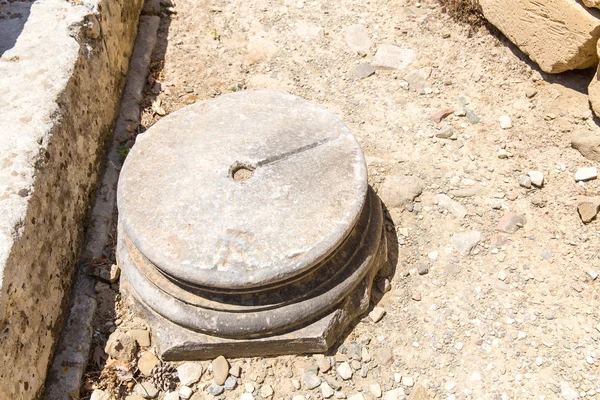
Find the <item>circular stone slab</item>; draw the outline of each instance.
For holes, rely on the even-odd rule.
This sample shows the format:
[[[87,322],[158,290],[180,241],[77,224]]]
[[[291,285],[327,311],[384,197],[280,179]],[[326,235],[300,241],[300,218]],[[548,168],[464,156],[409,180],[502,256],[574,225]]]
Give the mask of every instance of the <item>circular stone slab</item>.
[[[137,249],[158,268],[174,279],[201,286],[228,289],[251,289],[288,280],[311,268],[331,254],[347,236],[355,224],[365,202],[367,191],[367,169],[362,152],[352,133],[340,120],[323,108],[291,95],[266,91],[242,91],[186,107],[162,119],[137,139],[121,172],[118,190],[119,219],[123,229]]]

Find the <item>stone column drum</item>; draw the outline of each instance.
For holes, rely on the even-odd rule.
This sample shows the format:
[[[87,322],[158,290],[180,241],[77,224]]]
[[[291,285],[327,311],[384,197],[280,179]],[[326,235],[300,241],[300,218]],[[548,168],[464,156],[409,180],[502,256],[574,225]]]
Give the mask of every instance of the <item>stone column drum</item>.
[[[266,91],[242,91],[188,106],[162,119],[139,138],[129,154],[120,175],[118,194],[119,215],[117,257],[123,272],[121,287],[125,299],[149,322],[154,342],[164,360],[202,359],[222,355],[232,357],[322,352],[327,350],[354,319],[367,311],[373,278],[388,261],[381,204],[368,185],[364,156],[353,134],[340,120],[323,108],[292,95]]]

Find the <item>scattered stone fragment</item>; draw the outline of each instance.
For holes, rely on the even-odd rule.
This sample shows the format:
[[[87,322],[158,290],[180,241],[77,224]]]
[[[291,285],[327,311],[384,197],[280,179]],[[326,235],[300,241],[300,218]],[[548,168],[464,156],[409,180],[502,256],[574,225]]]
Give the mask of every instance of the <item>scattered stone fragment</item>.
[[[428,87],[427,83],[427,79],[428,79],[432,72],[432,67],[425,67],[415,70],[414,70],[409,73],[404,77],[405,81],[409,83],[409,89],[418,93]],[[453,111],[449,112],[452,113]]]
[[[368,375],[369,369],[368,365],[362,365],[360,371],[360,375],[362,378],[366,378]]]
[[[324,35],[324,31],[322,27],[301,23],[296,26],[296,34],[300,37],[306,42],[309,43],[317,39],[323,39]]]
[[[522,215],[514,213],[507,213],[502,217],[497,226],[497,229],[502,232],[509,233],[514,233],[518,231],[522,227],[526,224],[526,218]]]
[[[154,367],[160,363],[160,361],[153,353],[149,351],[144,351],[141,355],[138,361],[137,366],[141,373],[147,376],[150,376],[151,372]]]
[[[476,371],[475,371],[470,375],[469,380],[472,382],[481,381],[482,379],[482,377],[480,373]]]
[[[120,271],[121,273],[120,266],[117,264],[112,264],[110,270],[110,275],[109,279],[110,283],[115,283],[119,280],[120,276]]]
[[[481,120],[481,119],[473,110],[465,108],[465,114],[468,121],[472,124],[478,124]]]
[[[544,249],[541,253],[541,257],[546,260],[548,260],[553,257],[553,253],[551,249]]]
[[[584,157],[590,160],[596,161],[600,161],[600,135],[591,135],[587,133],[583,133],[576,136],[572,139],[571,146],[575,149],[579,151]]]
[[[193,393],[193,391],[190,387],[186,386],[182,386],[179,390],[179,394],[180,398],[185,400],[190,399]]]
[[[322,382],[320,385],[320,390],[323,397],[323,398],[327,398],[326,399],[331,397],[334,395],[334,391],[331,387],[327,382]]]
[[[371,361],[372,358],[366,346],[363,346],[361,350],[361,355],[362,361],[363,363],[367,363]]]
[[[264,398],[268,398],[273,396],[274,395],[274,391],[271,385],[267,384],[264,384],[260,389],[260,395]]]
[[[228,376],[226,380],[225,381],[224,386],[223,384],[225,390],[229,391],[234,390],[237,386],[237,378],[234,376]]]
[[[416,60],[416,54],[412,49],[402,48],[393,45],[385,44],[380,44],[373,59],[372,64],[376,67],[391,69],[403,69]]]
[[[451,239],[451,243],[454,248],[460,252],[463,256],[469,255],[481,239],[481,232],[477,231],[470,231],[468,232],[454,234]]]
[[[508,152],[504,149],[500,149],[498,152],[498,158],[501,159],[507,159],[512,156],[512,154]]]
[[[464,218],[468,213],[467,209],[462,205],[456,201],[452,200],[451,198],[444,194],[438,194],[433,197],[434,202],[454,215],[459,218]]]
[[[510,117],[506,115],[503,115],[499,117],[499,119],[500,127],[503,129],[508,129],[512,128],[512,121]]]
[[[532,98],[536,96],[538,92],[536,89],[532,88],[527,88],[525,92],[526,97],[531,99]]]
[[[519,182],[519,185],[524,188],[530,189],[532,186],[532,181],[530,177],[528,176],[524,176],[523,178],[522,176]]]
[[[123,331],[118,329],[110,335],[105,348],[105,352],[112,358],[125,362],[131,362],[134,358],[135,353],[137,349],[137,345],[135,339]]]
[[[208,389],[209,394],[214,395],[212,396],[217,396],[221,395],[224,391],[225,390],[223,386],[214,384],[211,384]]]
[[[391,348],[387,347],[383,347],[378,349],[375,351],[375,358],[377,361],[379,365],[385,366],[389,364],[393,359],[393,352]]]
[[[456,390],[457,384],[455,381],[447,381],[444,385],[444,390],[445,388],[446,392],[453,394]]]
[[[352,377],[353,373],[352,368],[351,368],[349,363],[347,362],[343,362],[337,366],[337,371],[340,377],[344,380],[348,380]]]
[[[134,338],[134,339],[140,347],[146,347],[150,346],[151,342],[150,337],[150,333],[148,330],[140,329],[134,329],[127,332],[130,336]]]
[[[600,211],[600,198],[588,198],[579,202],[577,208],[578,212],[582,222],[587,223],[591,222],[597,215]]]
[[[426,389],[422,386],[418,385],[416,385],[411,392],[408,398],[408,400],[429,400],[430,398],[429,394],[428,394]]]
[[[159,391],[152,383],[148,382],[144,382],[142,383],[138,383],[134,386],[133,393],[133,394],[141,396],[146,399],[153,399],[158,396]]]
[[[372,321],[376,323],[380,321],[383,318],[386,313],[385,309],[384,309],[380,307],[374,307],[372,311],[369,314],[369,316]]]
[[[384,278],[382,279],[381,279],[377,282],[377,286],[378,290],[382,293],[386,293],[390,291],[391,289],[391,284],[389,280],[390,279]]]
[[[331,368],[331,364],[328,357],[324,357],[317,360],[317,365],[319,369],[322,373],[324,373],[328,372]]]
[[[454,133],[451,127],[449,126],[447,126],[435,133],[435,137],[437,138],[444,139],[449,139],[453,138],[454,134]]]
[[[401,207],[410,203],[418,196],[422,193],[423,183],[419,178],[412,176],[388,176],[379,189],[378,194],[381,199],[388,208]]]
[[[192,362],[187,362],[177,367],[177,371],[178,377],[182,385],[190,386],[199,381],[202,375],[203,371],[202,365],[200,363]]]
[[[352,51],[360,55],[365,55],[368,53],[371,46],[371,43],[367,29],[364,25],[359,24],[355,24],[348,27],[345,34],[346,42]]]
[[[531,183],[535,186],[539,188],[543,187],[544,181],[544,176],[542,172],[533,170],[528,172],[528,175],[531,180]]]
[[[421,293],[419,292],[414,292],[412,295],[412,299],[415,301],[421,301],[422,297],[421,298]]]
[[[374,383],[369,385],[369,392],[376,398],[380,398],[382,395],[382,391],[381,387],[378,383]]]
[[[229,374],[235,377],[239,378],[241,374],[241,367],[238,365],[232,365],[229,371]]]
[[[212,361],[212,369],[214,380],[217,385],[222,386],[227,378],[229,371],[229,364],[227,360],[222,355]]]
[[[364,79],[374,74],[375,74],[375,69],[371,64],[367,63],[361,63],[355,66],[355,74],[356,78],[360,79]]]
[[[597,169],[596,167],[583,167],[585,168],[580,168],[576,171],[575,176],[575,180],[578,181],[586,181],[594,179],[596,179],[598,174]]]
[[[408,387],[413,387],[414,385],[414,378],[410,376],[402,376],[401,382],[403,386]]]
[[[503,269],[501,269],[498,274],[498,279],[502,281],[506,280],[507,276],[506,271]]]
[[[596,280],[598,278],[599,274],[596,270],[588,270],[587,273],[589,277],[590,277],[592,281]]]
[[[434,122],[439,123],[445,118],[454,113],[454,110],[451,108],[447,108],[438,111],[431,115],[431,118]]]
[[[108,400],[110,399],[110,395],[104,391],[99,389],[95,389],[92,393],[90,399],[91,400]]]
[[[356,393],[349,397],[348,400],[366,400],[363,394],[361,393]]]
[[[338,399],[346,399],[346,397],[345,393],[340,391],[336,391],[334,394],[335,398]]]
[[[427,264],[425,263],[419,262],[421,263],[417,263],[417,271],[419,275],[424,275],[428,273],[429,272],[429,268]]]
[[[315,373],[311,371],[308,371],[303,374],[302,380],[303,386],[307,389],[311,390],[317,387],[321,384],[321,380]]]
[[[569,383],[565,382],[561,382],[560,387],[561,395],[563,396],[564,400],[576,400],[580,399],[579,395],[578,395],[577,391],[570,387]]]

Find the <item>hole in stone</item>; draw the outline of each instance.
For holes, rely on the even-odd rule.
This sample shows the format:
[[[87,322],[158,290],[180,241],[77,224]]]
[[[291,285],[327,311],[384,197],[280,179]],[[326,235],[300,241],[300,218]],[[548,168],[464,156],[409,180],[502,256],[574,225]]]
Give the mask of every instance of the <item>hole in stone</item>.
[[[231,170],[231,177],[237,182],[242,182],[246,181],[252,177],[254,173],[255,168],[249,165],[236,162],[232,165]]]

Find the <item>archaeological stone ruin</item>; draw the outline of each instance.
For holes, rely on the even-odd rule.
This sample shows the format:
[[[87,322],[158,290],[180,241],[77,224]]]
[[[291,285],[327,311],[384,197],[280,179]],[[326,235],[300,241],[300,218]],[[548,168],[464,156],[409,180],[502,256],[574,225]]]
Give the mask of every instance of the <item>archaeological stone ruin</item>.
[[[190,83],[159,81],[148,72],[163,67],[152,60],[158,37],[178,14],[172,0],[0,0],[0,375],[0,399],[72,399],[83,393],[106,393],[82,379],[90,364],[101,370],[108,361],[132,374],[121,382],[129,391],[142,351],[157,361],[143,378],[163,363],[206,359],[324,353],[332,350],[374,305],[375,296],[391,291],[391,232],[403,242],[418,242],[413,230],[392,219],[400,213],[445,208],[440,214],[468,218],[480,204],[470,200],[486,190],[475,179],[451,177],[468,188],[437,186],[442,172],[424,184],[414,171],[404,177],[404,166],[425,154],[417,147],[428,139],[445,150],[457,146],[448,159],[476,158],[468,140],[489,134],[491,94],[457,95],[458,103],[444,99],[429,101],[447,89],[465,86],[454,74],[437,86],[431,83],[448,67],[405,43],[418,34],[398,24],[382,33],[386,12],[341,18],[339,31],[322,22],[290,21],[270,39],[267,31],[285,18],[272,17],[270,5],[261,9],[271,22],[254,21],[225,48],[219,30],[197,15],[186,15],[189,25],[204,26],[210,44],[197,47],[185,32],[166,45],[186,49],[188,58],[205,49],[214,59],[233,57],[247,81],[223,78],[217,64],[206,68],[215,76],[202,93]],[[509,43],[507,47],[529,66],[533,77],[514,104],[531,113],[543,79],[577,70],[590,71],[583,85],[585,124],[598,128],[592,113],[600,117],[600,0],[468,0]],[[494,232],[479,231],[466,222],[452,238],[452,245],[422,253],[428,263],[450,256],[449,275],[457,273],[459,258],[471,256],[486,240],[497,252],[515,243]],[[102,329],[124,336],[130,345],[129,359],[121,360],[104,350],[124,343],[100,335],[94,320],[102,290],[132,319],[141,338],[134,339],[113,321]],[[600,161],[600,135],[585,130],[583,121],[564,146],[592,163],[575,171],[578,188],[598,178],[596,162]],[[318,74],[303,76],[270,69],[284,51],[293,51],[293,64],[316,62],[328,80],[309,101],[284,91],[310,98],[305,88]],[[276,7],[308,15],[331,16],[334,2],[281,1]],[[584,227],[598,221],[600,198],[590,190],[573,207]],[[407,20],[438,28],[427,16],[439,3],[400,1]],[[499,160],[520,159],[505,146],[523,119],[512,121],[502,109]],[[538,190],[552,182],[553,176],[535,168],[521,178],[519,189]],[[495,230],[512,235],[524,228],[526,218],[510,211],[500,221],[509,227]],[[366,138],[393,132],[390,143],[361,146],[343,120]],[[225,16],[234,26],[238,15],[215,2],[207,13],[209,21]],[[187,99],[178,111],[160,105],[159,93]],[[494,210],[502,209],[501,201],[518,199],[517,191],[495,192]],[[409,294],[402,285],[394,296],[420,302],[428,289]],[[495,287],[508,292],[511,271],[500,270]],[[340,103],[325,101],[327,91],[340,91]],[[285,29],[294,26],[297,42],[285,42]],[[531,204],[541,209],[553,201],[535,197]],[[457,32],[436,32],[440,40],[452,41]],[[281,84],[273,91],[244,89],[267,86],[264,82]],[[375,103],[383,108],[365,117],[360,113]],[[379,366],[392,364],[393,352],[389,348]],[[384,127],[368,127],[369,118],[385,120]],[[430,205],[421,193],[439,189]],[[418,262],[416,275],[427,275],[429,266]],[[462,351],[464,343],[458,342],[444,356]],[[142,109],[160,118],[142,121]],[[415,128],[419,140],[403,140]],[[483,68],[480,75],[506,78]],[[558,259],[544,249],[544,261]],[[362,151],[374,158],[373,171]],[[488,165],[486,175],[501,171]],[[464,127],[482,130],[464,134]],[[458,52],[454,61],[469,58]],[[374,279],[384,287],[375,292]],[[410,116],[396,118],[400,109]],[[416,340],[408,345],[421,349]]]
[[[291,95],[266,91],[243,91],[188,106],[166,117],[149,129],[132,149],[120,174],[118,197],[119,219],[117,257],[123,271],[121,289],[152,327],[152,335],[164,360],[194,360],[220,356],[249,356],[321,352],[326,351],[353,319],[367,311],[374,276],[388,262],[380,202],[367,185],[367,173],[363,154],[353,135],[341,121],[323,108]]]

